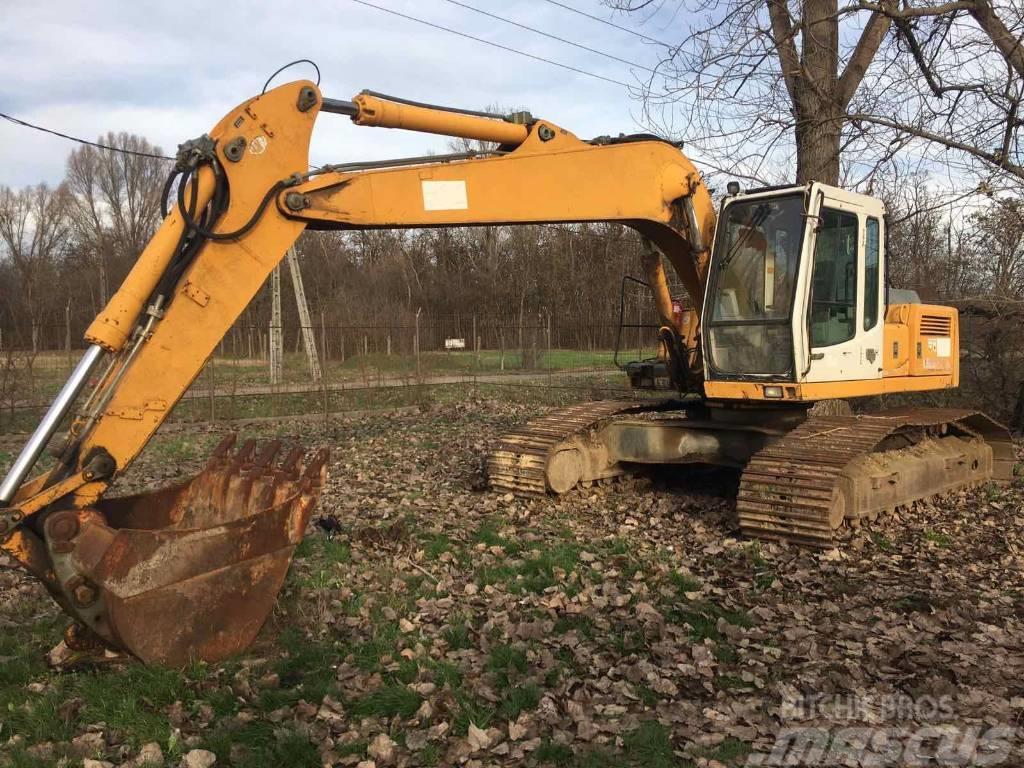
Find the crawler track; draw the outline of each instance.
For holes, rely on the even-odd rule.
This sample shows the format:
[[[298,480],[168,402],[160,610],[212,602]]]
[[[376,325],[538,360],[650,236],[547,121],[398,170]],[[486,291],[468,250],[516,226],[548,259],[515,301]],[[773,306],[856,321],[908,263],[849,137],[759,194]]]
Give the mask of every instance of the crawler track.
[[[1008,480],[1012,472],[1013,452],[1008,430],[977,411],[945,409],[904,409],[873,415],[813,417],[753,456],[742,474],[737,503],[740,526],[745,535],[818,547],[833,547],[837,534],[846,523],[856,524],[863,518],[873,519],[878,513],[922,498],[993,479]]]
[[[662,400],[647,404],[624,400],[604,400],[584,403],[563,408],[533,420],[503,436],[487,458],[487,470],[490,486],[494,489],[526,496],[543,496],[549,492],[562,493],[570,489],[551,486],[550,464],[558,453],[560,447],[575,439],[582,439],[612,417],[622,414],[634,414],[646,411],[659,410],[666,405]],[[618,467],[609,467],[598,473],[585,474],[583,482],[620,476],[624,471]]]

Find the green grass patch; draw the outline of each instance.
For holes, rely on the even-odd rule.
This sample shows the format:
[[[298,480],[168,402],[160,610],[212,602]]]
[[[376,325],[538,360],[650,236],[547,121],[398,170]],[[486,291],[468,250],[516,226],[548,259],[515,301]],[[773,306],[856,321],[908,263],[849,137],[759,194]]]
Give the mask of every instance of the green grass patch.
[[[486,666],[487,670],[491,673],[497,688],[501,690],[510,688],[517,677],[525,674],[528,668],[527,658],[524,651],[509,645],[499,644],[491,649]]]
[[[442,631],[442,637],[447,644],[450,650],[463,650],[472,647],[471,628],[468,622],[463,618],[457,618]]]
[[[894,608],[899,612],[905,614],[930,611],[932,606],[928,598],[924,595],[917,593],[909,593],[895,600],[893,604]]]
[[[304,698],[308,701],[320,701],[323,696],[336,690],[334,668],[345,655],[343,647],[332,643],[314,641],[308,638],[297,628],[289,627],[280,634],[279,643],[285,653],[274,663],[274,671],[280,676],[280,688],[263,691],[261,695],[261,705],[266,709],[273,709],[288,703],[290,699]]]
[[[932,529],[924,529],[923,536],[925,540],[933,543],[942,548],[947,548],[952,545],[952,540],[950,536]]]
[[[498,715],[502,718],[508,720],[516,720],[522,711],[533,711],[539,705],[542,695],[538,685],[532,684],[516,685],[508,689],[507,693],[498,706]]]
[[[453,723],[453,733],[463,736],[467,734],[470,723],[483,730],[489,727],[495,716],[495,710],[493,706],[485,701],[477,699],[463,692],[458,692],[455,696],[457,708]]]
[[[575,631],[580,635],[588,639],[593,639],[595,632],[594,622],[590,617],[583,614],[560,614],[556,620],[553,630],[557,634],[565,634],[571,631]]]
[[[752,750],[751,744],[733,737],[728,737],[715,748],[705,748],[697,751],[698,756],[718,761],[723,763],[739,765],[745,760]]]
[[[688,592],[694,592],[700,589],[702,585],[700,580],[690,575],[674,570],[669,573],[669,581],[679,594],[684,594]]]
[[[559,766],[568,765],[573,762],[574,756],[572,749],[567,745],[551,741],[550,739],[545,738],[535,751],[534,755],[536,760],[540,763],[545,764],[554,764]]]
[[[458,666],[450,662],[444,661],[430,661],[428,666],[432,673],[434,683],[439,687],[446,687],[452,690],[456,690],[461,687],[463,679],[462,673]]]
[[[391,622],[377,621],[372,626],[372,634],[370,638],[350,645],[350,649],[355,665],[360,669],[367,672],[380,671],[386,659],[392,657],[397,648],[397,641],[401,634],[398,624]]]
[[[753,686],[743,681],[740,677],[732,675],[718,675],[715,679],[716,686],[721,690],[730,690],[750,688]]]
[[[269,765],[287,766],[291,768],[319,768],[321,761],[316,747],[305,735],[266,721],[256,720],[239,725],[233,722],[231,726],[220,726],[207,733],[203,740],[203,747],[218,755],[218,763],[230,764],[234,768],[262,768]],[[229,762],[228,755],[233,756]]]
[[[650,768],[667,768],[677,765],[677,760],[674,755],[669,731],[665,726],[655,721],[644,721],[633,731],[623,735],[623,746],[626,757],[631,762]]]
[[[895,547],[892,541],[880,533],[872,532],[870,536],[874,544],[881,550],[885,552],[891,552],[895,550]]]
[[[422,702],[421,696],[414,691],[402,684],[395,683],[380,687],[351,702],[348,709],[353,714],[362,717],[392,717],[399,716],[405,719],[412,718]]]
[[[489,519],[482,522],[473,539],[473,543],[481,543],[488,547],[498,546],[503,548],[506,553],[511,556],[517,554],[520,550],[520,545],[515,541],[500,534],[498,523],[494,520]]]
[[[718,619],[724,619],[727,623],[744,628],[752,628],[753,619],[747,611],[725,609],[712,602],[704,601],[697,601],[679,606],[669,606],[665,613],[666,619],[676,624],[685,624],[689,626],[689,634],[693,642],[702,642],[707,638],[719,643],[722,638],[717,629]]]
[[[452,551],[453,547],[453,543],[447,535],[441,534],[436,534],[428,538],[424,544],[424,551],[427,559],[433,561],[439,559],[444,553]]]

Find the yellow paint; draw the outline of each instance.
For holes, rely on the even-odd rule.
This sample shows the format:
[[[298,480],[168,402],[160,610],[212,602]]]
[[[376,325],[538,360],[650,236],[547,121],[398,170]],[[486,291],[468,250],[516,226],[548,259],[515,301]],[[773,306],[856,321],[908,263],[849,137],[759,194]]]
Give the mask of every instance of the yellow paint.
[[[355,123],[362,126],[393,128],[458,137],[515,146],[524,142],[529,132],[527,126],[495,119],[396,103],[365,94],[359,94],[352,100],[359,108],[358,114],[352,118]]]
[[[122,349],[134,328],[140,314],[168,265],[184,229],[183,219],[176,205],[147,245],[117,292],[91,324],[85,334],[85,340],[92,344],[98,344],[113,353]],[[206,206],[212,196],[214,187],[214,174],[209,168],[203,168],[199,171],[197,194],[197,211]],[[185,193],[189,200],[190,186]]]
[[[706,251],[695,254],[687,240],[678,199],[691,197],[705,250],[710,246],[715,220],[713,204],[696,168],[679,150],[664,142],[650,141],[605,145],[591,145],[552,124],[544,123],[554,130],[554,138],[543,142],[535,128],[518,148],[506,155],[451,162],[320,175],[297,188],[308,197],[311,205],[293,217],[336,229],[437,227],[473,224],[508,224],[615,221],[632,227],[652,241],[670,260],[698,310],[703,299],[703,263]],[[424,182],[463,182],[466,204],[445,209],[424,204]]]
[[[756,400],[780,402],[813,401],[828,399],[841,399],[907,392],[924,391],[954,387],[952,375],[933,376],[910,376],[883,378],[867,380],[805,383],[768,382],[708,381],[704,383],[705,394],[710,400]],[[763,393],[764,386],[783,387],[784,398],[766,398]]]

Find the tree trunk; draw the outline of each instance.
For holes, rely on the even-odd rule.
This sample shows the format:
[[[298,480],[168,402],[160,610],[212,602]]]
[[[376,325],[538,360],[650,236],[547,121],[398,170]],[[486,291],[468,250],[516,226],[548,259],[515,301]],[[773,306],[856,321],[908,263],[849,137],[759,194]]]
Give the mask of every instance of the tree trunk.
[[[804,26],[803,59],[796,101],[797,184],[815,181],[836,185],[839,181],[839,160],[842,118],[844,111],[838,88],[839,41],[837,16],[838,12],[838,0],[804,0]]]
[[[822,104],[819,109],[800,119],[796,127],[797,163],[796,183],[801,184],[815,181],[838,186],[840,173],[840,156],[842,112],[833,105],[832,111]],[[831,118],[822,117],[831,113]],[[815,102],[819,99],[808,99]]]

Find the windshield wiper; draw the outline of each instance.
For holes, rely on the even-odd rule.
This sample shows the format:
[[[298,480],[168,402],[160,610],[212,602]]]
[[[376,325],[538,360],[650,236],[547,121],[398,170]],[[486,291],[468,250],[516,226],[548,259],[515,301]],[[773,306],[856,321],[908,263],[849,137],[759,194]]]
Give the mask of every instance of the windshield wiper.
[[[746,228],[721,261],[720,267],[725,268],[738,253],[742,247],[750,237],[755,227],[759,227],[767,218],[771,211],[770,204],[763,203],[754,209],[749,221],[744,225]]]

